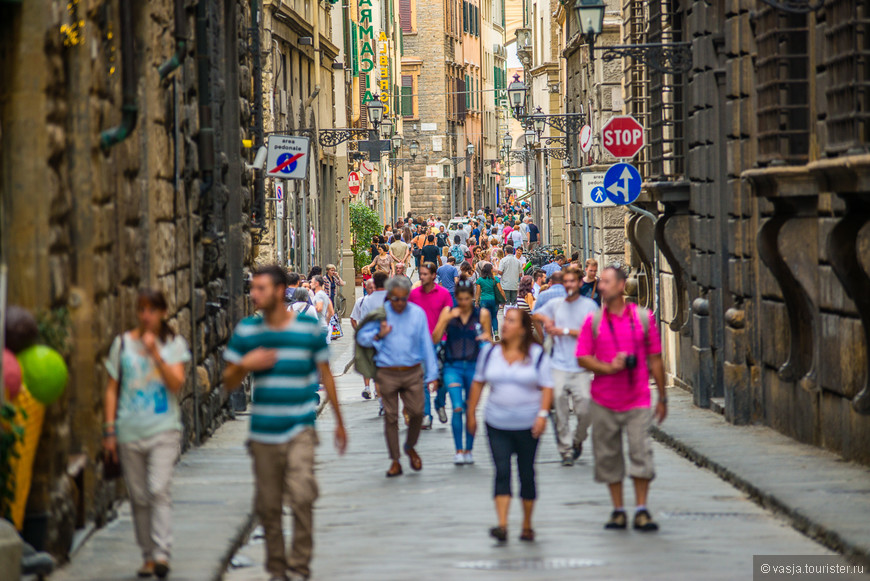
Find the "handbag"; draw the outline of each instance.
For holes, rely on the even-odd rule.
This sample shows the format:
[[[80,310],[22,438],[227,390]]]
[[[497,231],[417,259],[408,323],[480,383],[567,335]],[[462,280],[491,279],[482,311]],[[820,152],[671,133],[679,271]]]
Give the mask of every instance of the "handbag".
[[[104,481],[110,481],[115,480],[121,477],[122,471],[116,443],[116,454],[119,458],[115,459],[104,450],[102,452],[102,476]],[[123,367],[121,363],[121,358],[124,347],[124,338],[122,333],[120,337],[120,344],[118,360],[118,389],[119,395],[122,387],[123,371]]]

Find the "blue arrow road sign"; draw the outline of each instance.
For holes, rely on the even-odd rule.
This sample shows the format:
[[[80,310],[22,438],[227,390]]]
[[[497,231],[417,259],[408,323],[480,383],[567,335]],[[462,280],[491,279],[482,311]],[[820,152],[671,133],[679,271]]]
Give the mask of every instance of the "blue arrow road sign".
[[[614,203],[620,205],[626,205],[634,202],[640,195],[642,181],[639,173],[635,167],[630,164],[624,163],[619,163],[611,166],[605,174],[603,187],[607,194],[607,197]]]

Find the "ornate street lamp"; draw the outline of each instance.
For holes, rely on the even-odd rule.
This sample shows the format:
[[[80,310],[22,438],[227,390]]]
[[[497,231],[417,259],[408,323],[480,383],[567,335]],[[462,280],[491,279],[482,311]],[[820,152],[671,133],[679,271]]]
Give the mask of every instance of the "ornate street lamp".
[[[381,139],[389,139],[391,135],[393,126],[392,122],[390,118],[386,118],[381,122],[380,127]]]
[[[574,5],[574,9],[580,34],[586,36],[589,44],[592,44],[594,37],[601,33],[603,29],[603,24],[606,8],[606,4],[601,0],[577,0]]]
[[[590,61],[594,60],[594,52],[599,50],[601,60],[607,62],[626,57],[639,60],[651,68],[664,74],[678,75],[688,72],[692,66],[691,42],[633,44],[627,45],[609,45],[595,49],[595,38],[603,32],[603,23],[606,6],[603,0],[576,0],[574,8],[579,30],[589,47]],[[796,0],[784,0],[789,3]]]
[[[513,109],[515,117],[520,117],[525,109],[526,95],[526,86],[519,79],[519,75],[515,73],[513,82],[510,83],[507,90],[511,108]]]
[[[525,142],[526,146],[530,148],[534,146],[537,141],[538,136],[535,130],[529,128],[524,133]]]
[[[536,113],[532,115],[532,122],[534,131],[539,139],[546,126],[546,115],[542,111],[540,107],[537,106]]]
[[[508,132],[503,138],[503,148],[507,151],[509,152],[513,144],[513,141],[511,136]]]
[[[397,134],[392,137],[392,145],[395,150],[399,150],[401,147],[403,140],[402,136],[398,134]]]
[[[410,155],[412,160],[416,158],[419,153],[419,143],[415,140],[410,143],[409,147]]]
[[[368,119],[371,124],[376,128],[380,125],[383,119],[384,109],[384,105],[380,100],[379,95],[374,94],[372,100],[366,103]]]
[[[475,148],[473,143],[469,143],[466,148],[466,152],[468,157],[473,157]]]

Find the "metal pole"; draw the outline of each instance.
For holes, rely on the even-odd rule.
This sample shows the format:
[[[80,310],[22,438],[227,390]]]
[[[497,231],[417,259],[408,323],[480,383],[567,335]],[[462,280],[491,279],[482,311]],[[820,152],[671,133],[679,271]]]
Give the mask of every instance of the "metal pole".
[[[584,262],[590,258],[592,253],[591,253],[589,236],[588,219],[589,213],[588,208],[582,207],[581,208],[582,236]]]
[[[284,201],[283,199],[286,194],[285,184],[282,184],[282,196],[278,199],[275,200],[275,218],[276,230],[277,256],[278,264],[285,268],[286,265],[285,257],[284,232]]]
[[[301,256],[299,261],[303,274],[307,273],[309,269],[308,264],[309,258],[308,251],[308,247],[310,239],[310,234],[308,224],[307,191],[304,187],[305,183],[301,183],[296,186],[300,189],[299,195],[301,198],[301,227],[297,235],[300,241],[300,252]]]
[[[468,208],[473,206],[472,199],[473,201],[472,190],[472,156],[466,155],[466,192],[465,207],[463,208],[463,212]]]

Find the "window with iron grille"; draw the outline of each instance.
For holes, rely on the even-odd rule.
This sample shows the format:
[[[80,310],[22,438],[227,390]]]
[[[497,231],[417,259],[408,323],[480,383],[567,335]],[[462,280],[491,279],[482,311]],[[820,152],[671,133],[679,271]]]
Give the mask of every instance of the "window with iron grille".
[[[870,141],[870,3],[865,0],[831,0],[825,7],[826,24],[825,31],[825,64],[828,72],[825,93],[827,101],[827,115],[825,120],[827,131],[826,152],[833,155],[867,152]]]
[[[624,97],[625,107],[625,112],[636,119],[645,127],[649,127],[649,80],[647,76],[648,67],[639,60],[631,58],[623,58],[625,91]],[[628,44],[640,44],[648,41],[646,36],[648,15],[646,7],[646,0],[624,0],[622,8],[623,20],[623,43]],[[645,180],[649,175],[649,148],[642,148],[635,159],[634,163]]]
[[[809,72],[807,15],[784,12],[770,7],[766,7],[760,10],[756,25],[756,37],[758,53],[756,64],[758,139],[758,165],[774,163],[803,164],[808,160],[810,115],[809,108]]]
[[[649,84],[649,172],[648,179],[655,181],[669,181],[684,175],[685,142],[684,137],[684,75],[665,74],[648,66]],[[684,41],[683,15],[678,2],[674,0],[652,0],[648,6],[649,14],[647,38],[648,43],[672,43]]]

